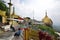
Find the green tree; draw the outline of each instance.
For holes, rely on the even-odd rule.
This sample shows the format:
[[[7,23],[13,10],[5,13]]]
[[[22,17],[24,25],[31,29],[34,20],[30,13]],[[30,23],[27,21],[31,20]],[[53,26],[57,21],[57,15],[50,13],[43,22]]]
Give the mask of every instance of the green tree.
[[[4,0],[0,0],[0,10],[6,11],[6,15],[8,15],[8,7],[6,5]]]

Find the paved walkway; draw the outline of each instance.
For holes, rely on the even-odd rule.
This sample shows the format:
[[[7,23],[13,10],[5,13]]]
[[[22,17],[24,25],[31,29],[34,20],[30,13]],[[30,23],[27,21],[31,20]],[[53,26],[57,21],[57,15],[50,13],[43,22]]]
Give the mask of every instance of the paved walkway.
[[[7,32],[6,32],[2,34],[0,34],[0,40],[7,40],[12,37],[12,34],[13,36],[14,32],[9,32],[11,31]]]
[[[24,39],[20,36],[21,37],[15,37],[11,40],[22,40]]]
[[[0,35],[0,40],[23,40],[23,38],[21,36],[17,38],[15,37],[14,36],[14,32],[5,32],[4,34]]]

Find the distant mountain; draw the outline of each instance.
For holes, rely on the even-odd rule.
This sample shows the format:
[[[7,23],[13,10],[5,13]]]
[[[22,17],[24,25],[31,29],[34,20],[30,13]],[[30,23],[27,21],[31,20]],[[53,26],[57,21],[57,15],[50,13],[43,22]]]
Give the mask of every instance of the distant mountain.
[[[53,29],[58,32],[60,32],[60,26],[54,25],[53,24]]]

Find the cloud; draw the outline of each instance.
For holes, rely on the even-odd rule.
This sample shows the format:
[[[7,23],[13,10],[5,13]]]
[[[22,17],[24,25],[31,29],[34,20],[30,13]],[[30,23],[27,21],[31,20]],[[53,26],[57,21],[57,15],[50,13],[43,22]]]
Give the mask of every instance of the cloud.
[[[27,17],[33,18],[33,9],[34,11],[34,18],[38,20],[42,20],[42,19],[45,15],[45,11],[46,9],[49,17],[50,18],[53,20],[54,25],[59,25],[60,27],[60,21],[59,23],[60,19],[59,16],[60,18],[60,0],[12,0],[13,5],[15,8],[16,14],[24,17],[29,16]],[[10,1],[8,0],[4,0],[8,3]],[[58,28],[58,27],[57,26],[57,28]]]
[[[33,18],[33,9],[34,11],[34,16],[36,20],[38,17],[38,20],[40,20],[44,17],[45,13],[45,10],[48,10],[48,14],[48,16],[50,16],[52,15],[49,15],[50,12],[51,14],[52,11],[49,12],[49,10],[52,10],[55,9],[55,8],[58,3],[57,3],[53,0],[19,0],[15,1],[17,0],[12,0],[13,6],[15,7],[16,13],[16,14],[24,16],[30,16],[31,18],[31,14]],[[4,0],[8,2],[10,1]],[[56,4],[56,5],[55,6],[55,4]],[[39,17],[40,17],[41,18],[39,18]]]

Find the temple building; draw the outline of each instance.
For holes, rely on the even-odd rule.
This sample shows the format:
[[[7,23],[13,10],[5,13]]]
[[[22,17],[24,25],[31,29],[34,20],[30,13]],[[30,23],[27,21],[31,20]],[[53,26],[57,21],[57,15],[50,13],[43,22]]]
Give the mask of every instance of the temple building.
[[[47,15],[47,10],[45,13],[45,16],[42,20],[43,23],[48,26],[52,27],[53,22],[52,21]]]
[[[8,2],[9,8],[9,19],[12,19],[10,20],[9,21],[10,26],[11,24],[15,24],[17,22],[12,20],[17,19],[19,18],[19,16],[15,14],[15,8],[13,6],[13,12],[11,14],[11,6],[14,5],[10,2],[12,1],[10,0],[9,4]]]
[[[15,8],[13,6],[13,11],[11,15],[11,18],[18,19],[19,16],[15,14]]]
[[[7,24],[5,23],[10,22],[8,20],[8,16],[6,16],[6,11],[4,11],[0,10],[0,23],[2,23]],[[9,16],[11,16],[11,18],[16,19],[20,18],[19,17],[19,16],[15,14],[14,9],[13,7],[13,13]],[[11,23],[12,19],[10,21]]]
[[[6,19],[8,17],[6,15],[6,11],[4,11],[0,10],[0,22],[2,23],[6,23]]]
[[[18,22],[14,21],[14,19],[18,19],[19,17],[19,16],[15,14],[15,8],[13,6],[13,11],[11,15],[9,16],[11,16],[10,19],[11,17],[10,24],[16,25],[17,23]]]
[[[13,7],[13,12],[10,11],[12,11],[11,7],[12,9],[13,4],[11,2],[11,0],[10,0],[8,4],[9,6],[8,10],[8,16],[6,11],[4,11],[0,10],[0,23],[2,23],[6,25],[8,24],[12,25],[10,24],[16,24],[17,22],[13,20],[15,19],[22,18],[20,16],[15,14],[15,8]]]

